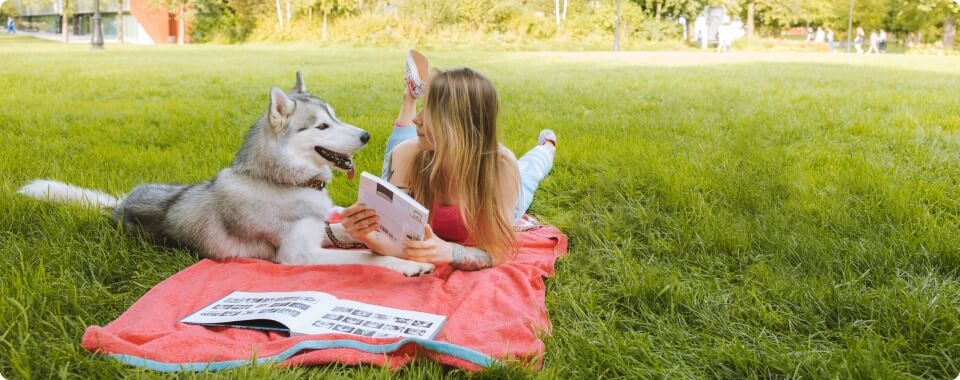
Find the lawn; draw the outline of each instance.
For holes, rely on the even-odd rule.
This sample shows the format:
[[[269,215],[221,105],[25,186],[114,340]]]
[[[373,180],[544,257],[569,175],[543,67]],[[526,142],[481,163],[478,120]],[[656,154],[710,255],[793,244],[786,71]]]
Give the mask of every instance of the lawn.
[[[539,190],[531,212],[570,235],[571,249],[548,284],[547,304],[554,327],[539,374],[514,367],[487,372],[490,377],[598,378],[697,377],[720,378],[954,378],[960,371],[960,136],[960,57],[879,56],[861,57],[838,54],[560,53],[426,52],[437,67],[470,66],[490,76],[500,92],[502,142],[519,153],[533,144],[540,128],[554,128],[561,137],[556,166]],[[108,324],[155,284],[197,260],[189,253],[159,249],[120,233],[104,216],[90,210],[41,203],[13,194],[26,181],[42,176],[120,194],[143,182],[191,182],[205,179],[230,162],[247,128],[266,110],[269,87],[290,88],[295,70],[303,70],[310,91],[332,102],[341,118],[370,131],[374,139],[358,156],[358,168],[379,173],[381,152],[400,101],[403,50],[326,48],[303,44],[272,46],[107,47],[106,51],[5,36],[0,38],[0,269],[0,372],[9,378],[64,378],[165,377],[90,355],[78,345],[85,326]],[[294,370],[259,366],[196,376],[204,378],[386,378],[392,374],[380,368],[332,366]],[[428,362],[417,362],[398,372],[405,378],[463,375]],[[357,185],[340,176],[331,188],[339,205],[353,202]]]

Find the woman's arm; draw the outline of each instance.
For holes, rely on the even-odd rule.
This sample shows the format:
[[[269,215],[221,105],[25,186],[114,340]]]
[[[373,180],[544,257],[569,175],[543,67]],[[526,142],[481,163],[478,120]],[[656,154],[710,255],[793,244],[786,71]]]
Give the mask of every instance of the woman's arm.
[[[493,258],[485,251],[481,249],[473,247],[467,247],[455,243],[451,243],[452,254],[450,265],[458,269],[469,271],[478,270],[493,267]]]
[[[371,251],[383,255],[406,258],[401,248],[394,245],[388,236],[379,231],[379,218],[374,210],[368,209],[363,204],[355,204],[344,210],[342,226],[345,231],[352,239],[364,243]],[[417,142],[414,138],[400,143],[393,149],[389,171],[386,179],[405,192],[408,185],[409,170],[417,151]],[[340,231],[334,230],[335,233]]]
[[[374,210],[366,208],[364,204],[357,203],[345,209],[343,213],[342,227],[345,231],[353,240],[361,242],[374,252],[383,255],[404,258],[404,253],[402,249],[394,245],[389,237],[379,231],[379,217]]]
[[[419,241],[409,240],[404,241],[403,257],[415,261],[437,264],[449,264],[455,268],[468,271],[478,270],[492,267],[494,263],[491,256],[485,251],[479,248],[464,246],[460,244],[445,241],[434,234],[429,224],[425,229],[424,240]]]
[[[413,241],[409,240],[405,242],[403,253],[408,259],[436,264],[449,264],[457,269],[470,271],[488,268],[501,264],[504,255],[493,256],[485,250],[475,247],[469,247],[453,242],[446,242],[433,234],[432,230],[428,225],[424,241]],[[501,155],[500,192],[504,203],[502,217],[506,218],[509,225],[513,225],[513,220],[519,188],[519,173],[515,157],[509,149],[501,146],[500,151]]]

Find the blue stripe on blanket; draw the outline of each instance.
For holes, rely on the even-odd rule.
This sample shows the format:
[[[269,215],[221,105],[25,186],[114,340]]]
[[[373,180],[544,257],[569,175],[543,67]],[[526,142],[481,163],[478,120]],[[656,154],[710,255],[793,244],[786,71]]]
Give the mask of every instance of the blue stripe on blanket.
[[[139,367],[161,372],[200,371],[214,371],[234,368],[254,363],[262,364],[282,362],[303,350],[309,350],[339,348],[347,348],[369,353],[382,354],[394,352],[400,349],[404,344],[413,343],[431,351],[455,357],[489,369],[497,361],[481,353],[458,345],[419,338],[404,338],[393,343],[378,345],[365,343],[353,340],[314,340],[302,341],[283,351],[273,356],[248,360],[237,360],[202,363],[173,363],[161,362],[124,354],[106,354],[111,358],[127,365]]]

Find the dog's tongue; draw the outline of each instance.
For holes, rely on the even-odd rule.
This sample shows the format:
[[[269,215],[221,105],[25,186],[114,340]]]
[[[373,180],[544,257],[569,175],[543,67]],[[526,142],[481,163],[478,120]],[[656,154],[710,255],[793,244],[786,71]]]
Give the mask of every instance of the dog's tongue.
[[[348,176],[348,180],[352,180],[353,179],[355,174],[355,170],[352,168],[348,170],[346,174]]]

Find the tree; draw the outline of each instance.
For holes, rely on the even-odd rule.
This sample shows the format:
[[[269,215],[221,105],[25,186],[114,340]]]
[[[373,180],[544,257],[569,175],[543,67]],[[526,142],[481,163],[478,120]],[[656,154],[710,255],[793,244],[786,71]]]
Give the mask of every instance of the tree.
[[[187,19],[193,17],[195,8],[197,7],[197,0],[154,0],[150,2],[157,6],[166,9],[168,12],[176,14],[178,31],[177,42],[178,45],[182,45],[185,43],[186,25]]]
[[[560,2],[559,0],[555,0],[555,18],[557,27],[559,27],[561,22],[560,9]]]
[[[332,16],[337,16],[343,14],[347,14],[354,13],[357,9],[353,7],[358,4],[350,0],[318,0],[313,4],[318,8],[322,16],[322,37],[324,40],[328,39],[328,18]]]
[[[804,9],[804,4],[809,0],[747,0],[745,4],[741,3],[746,12],[746,23],[745,27],[748,36],[754,36],[757,23],[769,27],[784,27],[789,26],[805,18]]]
[[[944,49],[952,49],[956,41],[957,20],[960,16],[960,4],[954,0],[904,0],[903,5],[896,14],[897,26],[910,30],[917,30],[939,26],[942,31],[941,42]]]
[[[62,37],[64,42],[67,43],[69,42],[69,29],[68,18],[74,13],[70,11],[70,6],[69,0],[63,0],[62,5]]]
[[[117,16],[118,24],[118,40],[119,44],[124,44],[124,21],[123,10],[124,0],[118,0],[118,12]]]
[[[283,30],[284,26],[282,14],[281,5],[280,0],[275,0],[277,14],[278,20],[279,30]]]

